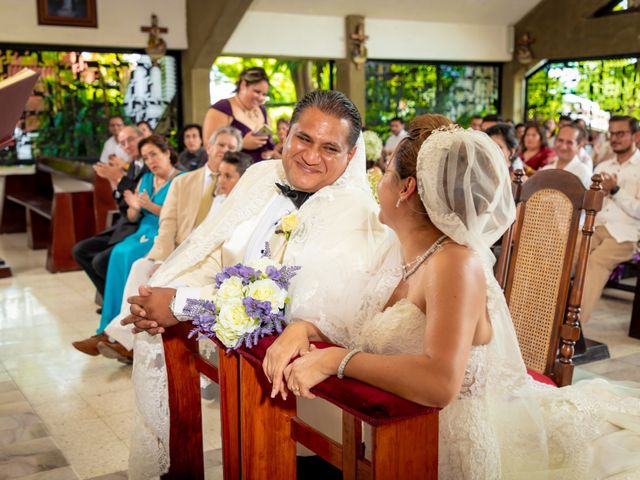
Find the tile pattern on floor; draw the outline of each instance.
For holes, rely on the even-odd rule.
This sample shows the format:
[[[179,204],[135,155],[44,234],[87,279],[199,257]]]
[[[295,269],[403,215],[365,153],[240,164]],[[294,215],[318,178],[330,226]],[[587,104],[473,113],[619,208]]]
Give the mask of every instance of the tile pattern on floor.
[[[0,479],[42,480],[83,479],[117,480],[126,478],[129,443],[129,432],[134,410],[130,367],[102,357],[89,357],[72,348],[70,342],[91,336],[99,321],[94,302],[95,290],[83,272],[51,274],[45,270],[45,250],[27,250],[25,234],[0,235],[0,256],[10,263],[15,277],[0,280]],[[575,380],[597,376],[640,381],[640,341],[627,337],[631,307],[630,294],[607,291],[585,329],[587,337],[607,343],[613,359],[576,368]],[[219,403],[204,401],[203,406],[204,445],[207,480],[222,479]],[[15,464],[15,470],[9,470],[8,464]]]

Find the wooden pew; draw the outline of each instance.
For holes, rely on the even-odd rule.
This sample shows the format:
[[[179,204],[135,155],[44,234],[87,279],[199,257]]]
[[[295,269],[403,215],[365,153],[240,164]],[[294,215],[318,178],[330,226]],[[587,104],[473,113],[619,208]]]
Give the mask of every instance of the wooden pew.
[[[202,419],[200,389],[200,373],[220,385],[220,405],[222,440],[222,452],[224,475],[224,480],[235,480],[240,478],[240,468],[239,371],[239,356],[234,352],[227,354],[222,346],[217,343],[218,363],[217,367],[204,359],[199,353],[197,340],[187,338],[192,327],[190,322],[185,322],[168,329],[163,338],[168,380],[168,393],[170,409],[170,452],[171,460],[169,472],[161,477],[165,480],[178,480],[187,479],[200,480],[204,479],[204,463],[202,433]]]
[[[295,478],[295,443],[299,442],[342,471],[345,479],[356,478],[437,478],[437,464],[438,418],[436,409],[420,406],[354,380],[331,378],[316,387],[313,393],[343,409],[343,443],[339,444],[320,434],[296,417],[294,396],[290,396],[287,402],[267,397],[270,390],[260,366],[265,351],[275,337],[264,338],[254,350],[226,353],[218,347],[218,368],[201,358],[195,339],[187,339],[191,323],[182,323],[164,333],[163,338],[168,377],[170,414],[170,470],[162,479],[204,479],[200,391],[200,373],[219,383],[220,391],[224,479]],[[364,459],[362,447],[362,420],[373,426],[373,461]],[[401,452],[412,452],[410,460]]]
[[[72,257],[71,251],[74,244],[95,234],[96,230],[93,202],[92,185],[85,180],[91,173],[90,165],[79,162],[67,161],[59,159],[45,159],[38,161],[34,175],[14,186],[7,185],[4,200],[4,212],[14,212],[11,218],[15,218],[19,208],[25,223],[10,224],[4,230],[18,231],[23,227],[27,234],[27,245],[33,249],[47,249],[46,269],[53,273],[80,269]],[[6,225],[4,217],[2,225]]]
[[[296,416],[296,397],[290,394],[285,402],[279,397],[270,399],[271,386],[262,371],[262,361],[267,350],[276,337],[266,337],[250,350],[240,348],[240,398],[242,479],[267,480],[278,478],[296,479],[296,441],[342,471],[344,480],[377,479],[438,479],[438,409],[419,405],[382,390],[349,378],[340,379],[332,376],[312,389],[312,393],[342,410],[342,442],[338,443],[315,429]],[[371,426],[371,460],[366,459],[363,447],[363,422]],[[331,346],[325,343],[312,342],[320,348]]]

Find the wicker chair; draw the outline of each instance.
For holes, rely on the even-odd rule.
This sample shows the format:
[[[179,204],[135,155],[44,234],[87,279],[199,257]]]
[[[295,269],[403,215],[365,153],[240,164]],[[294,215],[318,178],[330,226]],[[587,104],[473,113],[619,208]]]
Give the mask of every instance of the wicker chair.
[[[585,190],[577,176],[563,170],[553,169],[538,172],[523,184],[520,174],[516,175],[513,189],[517,207],[516,221],[504,237],[495,275],[503,289],[513,320],[525,364],[530,371],[547,376],[558,386],[571,384],[574,365],[572,361],[576,343],[580,336],[580,307],[587,261],[596,212],[601,209],[603,200],[600,177],[594,174],[592,188]],[[578,237],[581,239],[577,262],[573,262]],[[579,226],[582,211],[586,214],[582,231]],[[571,272],[575,263],[575,274],[572,281]]]

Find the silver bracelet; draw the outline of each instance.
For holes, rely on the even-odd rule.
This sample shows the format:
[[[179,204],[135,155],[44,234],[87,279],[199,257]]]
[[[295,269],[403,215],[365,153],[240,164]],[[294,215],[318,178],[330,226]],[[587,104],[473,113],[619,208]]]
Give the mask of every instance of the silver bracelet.
[[[348,352],[342,360],[338,368],[337,375],[338,379],[343,379],[344,377],[344,368],[345,370],[347,364],[351,359],[354,356],[359,353],[361,353],[361,349],[355,349]]]

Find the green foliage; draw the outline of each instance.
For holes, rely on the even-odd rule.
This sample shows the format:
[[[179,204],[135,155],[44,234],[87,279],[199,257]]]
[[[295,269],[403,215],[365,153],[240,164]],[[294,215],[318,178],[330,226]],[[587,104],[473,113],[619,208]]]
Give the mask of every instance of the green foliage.
[[[438,64],[418,64],[379,62],[369,61],[366,65],[366,126],[384,136],[389,134],[388,123],[390,119],[397,116],[409,121],[417,115],[428,113],[440,113],[460,122],[464,125],[468,124],[472,115],[477,114],[497,113],[498,97],[498,68],[494,66],[481,66]]]
[[[640,118],[640,63],[637,58],[625,58],[623,59],[611,59],[549,63],[527,79],[527,110],[526,115],[528,119],[539,119],[554,118],[563,113],[569,113],[563,102],[563,95],[571,93],[598,103],[601,109],[613,113],[631,115]],[[564,78],[558,77],[562,68]]]
[[[124,97],[124,89],[128,81],[128,63],[124,61],[121,54],[92,54],[88,60],[74,52],[38,51],[26,51],[20,52],[7,50],[0,53],[0,64],[3,75],[10,64],[19,65],[35,69],[42,74],[35,90],[35,95],[41,97],[41,106],[33,114],[37,120],[30,128],[38,131],[34,146],[34,156],[49,156],[69,158],[86,157],[99,157],[103,143],[108,137],[106,118],[111,115],[120,113]]]

